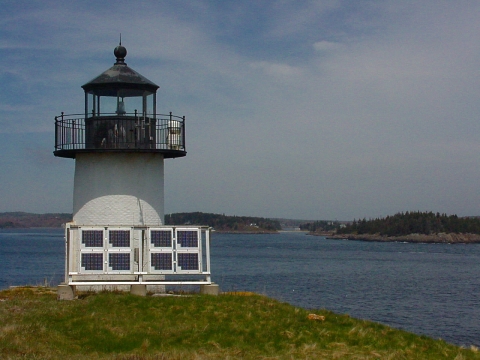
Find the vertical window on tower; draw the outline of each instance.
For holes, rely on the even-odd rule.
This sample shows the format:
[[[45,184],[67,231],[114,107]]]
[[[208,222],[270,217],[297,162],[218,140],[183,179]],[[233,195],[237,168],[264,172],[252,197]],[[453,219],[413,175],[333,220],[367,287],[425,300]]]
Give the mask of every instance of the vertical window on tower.
[[[130,247],[130,231],[128,230],[110,230],[109,233],[109,243],[114,247]]]
[[[103,231],[101,230],[83,230],[82,233],[82,245],[83,243],[85,247],[103,247]]]

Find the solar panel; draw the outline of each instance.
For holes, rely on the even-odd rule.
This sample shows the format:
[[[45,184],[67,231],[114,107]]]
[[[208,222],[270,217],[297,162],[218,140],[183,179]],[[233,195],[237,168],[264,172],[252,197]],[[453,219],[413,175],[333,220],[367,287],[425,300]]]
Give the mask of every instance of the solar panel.
[[[81,266],[86,270],[103,270],[103,253],[82,253],[81,256]]]
[[[109,267],[113,270],[130,270],[130,253],[109,253]]]
[[[82,243],[87,247],[103,247],[103,231],[101,230],[83,230],[82,233]]]
[[[177,253],[177,262],[181,269],[182,270],[197,270],[199,269],[198,258],[198,254],[196,253]]]
[[[154,270],[172,270],[172,254],[170,253],[151,253],[151,265]]]
[[[110,230],[109,233],[109,243],[114,247],[130,247],[130,231],[128,230]]]
[[[177,243],[181,245],[181,247],[198,247],[198,232],[196,231],[183,231],[179,230],[177,233]]]
[[[172,245],[172,236],[171,231],[153,230],[151,232],[151,244],[155,247],[171,247]]]

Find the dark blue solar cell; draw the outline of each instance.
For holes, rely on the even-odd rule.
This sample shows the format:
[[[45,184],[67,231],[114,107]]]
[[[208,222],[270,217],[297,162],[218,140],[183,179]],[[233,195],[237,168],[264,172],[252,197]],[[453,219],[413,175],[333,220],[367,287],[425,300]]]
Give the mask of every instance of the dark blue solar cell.
[[[170,253],[152,253],[151,256],[151,266],[156,270],[172,270],[172,254]]]
[[[109,256],[109,267],[113,270],[130,270],[130,253],[110,253]]]
[[[110,230],[109,233],[109,243],[114,247],[130,247],[130,231],[128,230]]]
[[[177,253],[178,264],[182,270],[197,270],[199,269],[198,258],[198,254],[196,253]]]
[[[81,266],[86,270],[103,270],[103,253],[82,253],[81,258]]]
[[[103,231],[101,230],[83,230],[82,233],[82,243],[87,247],[103,247]]]
[[[178,231],[177,234],[177,243],[181,245],[181,247],[198,247],[198,232],[196,231]]]
[[[171,231],[156,230],[152,230],[151,233],[151,244],[152,244],[156,247],[171,247],[172,245],[172,240]]]

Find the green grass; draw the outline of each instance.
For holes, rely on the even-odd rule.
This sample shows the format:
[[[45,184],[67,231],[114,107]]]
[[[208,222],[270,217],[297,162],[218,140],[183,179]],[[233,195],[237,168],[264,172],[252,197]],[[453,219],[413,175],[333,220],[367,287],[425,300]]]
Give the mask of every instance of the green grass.
[[[398,330],[376,323],[351,318],[347,315],[339,315],[325,310],[309,311],[259,295],[241,296],[234,294],[217,296],[197,295],[178,297],[145,297],[116,293],[85,294],[73,301],[56,301],[56,292],[48,288],[28,287],[0,291],[0,359],[116,359],[120,360],[153,359],[458,359],[480,359],[480,352],[475,348],[463,349],[444,342]],[[324,315],[325,321],[307,319],[309,313]]]

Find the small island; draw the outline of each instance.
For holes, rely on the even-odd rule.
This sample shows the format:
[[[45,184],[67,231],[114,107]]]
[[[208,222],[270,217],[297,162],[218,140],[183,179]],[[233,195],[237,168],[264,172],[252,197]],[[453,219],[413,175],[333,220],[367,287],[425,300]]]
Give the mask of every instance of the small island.
[[[325,228],[321,222],[310,223],[302,225],[303,228],[309,231],[311,235],[320,235],[325,236],[330,239],[342,239],[366,241],[387,242],[437,243],[480,243],[480,217],[459,217],[456,215],[451,215],[429,212],[409,212],[407,211],[383,218],[355,220],[351,223],[346,224],[334,223],[330,224],[330,228]]]

